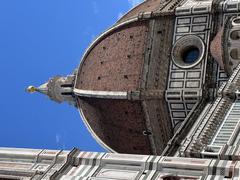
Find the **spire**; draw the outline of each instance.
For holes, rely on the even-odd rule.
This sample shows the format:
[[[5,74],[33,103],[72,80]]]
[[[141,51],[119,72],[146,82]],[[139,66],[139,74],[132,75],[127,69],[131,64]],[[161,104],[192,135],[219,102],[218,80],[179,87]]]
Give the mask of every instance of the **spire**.
[[[38,87],[32,86],[30,86],[25,90],[29,93],[33,93],[37,92],[47,95],[48,91],[48,86],[47,88],[48,83],[45,83],[40,86]]]
[[[47,82],[43,84],[38,87],[32,86],[30,86],[25,90],[29,93],[39,92],[40,93],[46,95],[52,100],[59,103],[66,102],[67,102],[71,105],[77,106],[76,105],[76,103],[73,91],[74,82],[75,78],[75,72],[74,75],[69,75],[65,77],[60,76],[56,76],[52,78]]]

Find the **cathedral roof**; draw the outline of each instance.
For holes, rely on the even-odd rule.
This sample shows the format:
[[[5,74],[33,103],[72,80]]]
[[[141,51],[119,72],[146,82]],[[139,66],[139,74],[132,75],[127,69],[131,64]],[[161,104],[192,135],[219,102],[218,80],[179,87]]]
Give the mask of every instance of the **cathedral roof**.
[[[170,118],[167,112],[167,106],[164,97],[164,91],[166,86],[166,82],[169,63],[164,61],[170,50],[169,45],[158,42],[152,43],[150,30],[157,36],[167,38],[165,34],[160,33],[161,23],[162,20],[158,20],[159,26],[151,26],[150,21],[137,18],[128,18],[140,12],[144,8],[152,3],[155,5],[150,7],[157,9],[157,1],[146,1],[124,16],[117,24],[97,38],[87,50],[82,59],[77,75],[74,89],[77,95],[77,101],[83,120],[97,141],[110,150],[125,153],[161,154],[172,134],[172,130]],[[166,54],[159,51],[151,51],[150,47],[152,46],[156,49],[165,44]],[[151,62],[148,61],[152,53],[154,53]],[[168,39],[169,43],[171,43],[171,38]],[[154,31],[149,29],[155,27]],[[164,33],[171,33],[167,31]]]
[[[124,25],[113,30],[105,34],[101,37],[92,45],[82,61],[78,73],[75,88],[83,90],[123,92],[140,90],[140,83],[144,59],[145,43],[147,37],[148,29],[146,22],[136,22]],[[140,102],[131,102],[127,100],[86,97],[84,98],[78,98],[78,103],[84,119],[91,129],[101,141],[109,147],[119,152],[140,153],[148,154],[151,153],[150,143],[148,137],[143,135],[143,131],[147,131],[144,119],[144,114]]]

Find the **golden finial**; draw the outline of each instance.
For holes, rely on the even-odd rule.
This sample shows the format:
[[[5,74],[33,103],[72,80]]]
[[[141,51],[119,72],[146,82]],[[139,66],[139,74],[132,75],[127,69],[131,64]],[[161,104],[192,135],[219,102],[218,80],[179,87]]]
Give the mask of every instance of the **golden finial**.
[[[30,86],[25,90],[29,93],[33,93],[37,91],[37,88],[33,86]]]

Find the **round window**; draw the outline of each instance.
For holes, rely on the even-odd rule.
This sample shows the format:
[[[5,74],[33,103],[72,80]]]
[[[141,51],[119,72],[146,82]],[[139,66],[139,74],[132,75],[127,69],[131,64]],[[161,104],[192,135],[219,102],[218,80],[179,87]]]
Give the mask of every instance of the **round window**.
[[[192,47],[186,48],[186,49],[182,54],[182,58],[184,62],[188,64],[192,64],[192,63],[196,62],[199,57],[199,49],[193,46]]]
[[[188,36],[184,36],[177,40],[177,41],[174,45],[172,51],[172,59],[173,61],[178,67],[183,68],[190,68],[198,64],[201,60],[203,58],[204,52],[205,47],[203,42],[198,36],[190,35],[186,35]]]

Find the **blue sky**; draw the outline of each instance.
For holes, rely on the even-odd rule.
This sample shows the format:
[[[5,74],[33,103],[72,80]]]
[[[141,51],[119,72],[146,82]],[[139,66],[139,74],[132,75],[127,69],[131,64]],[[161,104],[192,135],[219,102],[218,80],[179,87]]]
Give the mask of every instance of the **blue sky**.
[[[29,85],[39,85],[55,75],[66,75],[72,72],[72,70],[78,66],[80,59],[88,45],[102,32],[112,25],[121,16],[141,0],[0,0],[0,74],[1,78],[0,95],[0,111],[1,115],[0,138],[0,147],[48,148],[49,149],[71,149],[77,147],[86,151],[104,151],[95,141],[88,132],[80,118],[78,111],[67,104],[58,104],[39,94],[30,95],[25,92],[25,88]]]

